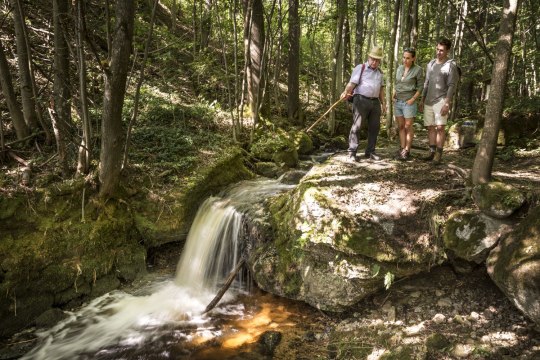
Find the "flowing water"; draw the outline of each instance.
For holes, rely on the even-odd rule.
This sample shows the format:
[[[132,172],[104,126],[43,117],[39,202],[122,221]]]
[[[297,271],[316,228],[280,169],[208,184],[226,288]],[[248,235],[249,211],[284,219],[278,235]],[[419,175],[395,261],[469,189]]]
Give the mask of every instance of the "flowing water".
[[[201,206],[192,225],[178,265],[175,278],[159,278],[132,292],[114,291],[96,299],[78,311],[69,313],[69,317],[50,329],[38,334],[38,345],[25,355],[22,359],[144,359],[225,358],[228,349],[230,355],[239,346],[252,340],[264,330],[257,325],[268,325],[269,314],[277,307],[265,300],[258,304],[256,314],[246,312],[246,304],[250,298],[245,287],[246,281],[236,281],[215,309],[208,314],[201,314],[214,297],[222,282],[241,257],[242,221],[243,214],[249,211],[261,211],[257,207],[265,198],[293,187],[273,180],[256,180],[243,182],[229,189],[224,196],[208,198]],[[201,347],[202,343],[211,344],[219,339],[219,347],[210,345]]]

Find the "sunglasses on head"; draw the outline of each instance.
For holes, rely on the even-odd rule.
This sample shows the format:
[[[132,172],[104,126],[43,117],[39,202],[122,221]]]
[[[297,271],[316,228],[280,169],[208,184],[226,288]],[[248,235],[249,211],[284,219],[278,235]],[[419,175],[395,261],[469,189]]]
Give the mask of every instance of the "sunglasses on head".
[[[402,50],[405,52],[411,53],[414,57],[416,52],[415,50],[416,49],[411,47],[407,47]]]

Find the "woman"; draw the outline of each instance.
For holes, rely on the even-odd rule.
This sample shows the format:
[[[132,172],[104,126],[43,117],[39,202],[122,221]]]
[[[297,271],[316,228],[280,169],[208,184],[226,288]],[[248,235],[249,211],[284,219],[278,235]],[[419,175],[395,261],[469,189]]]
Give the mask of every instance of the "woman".
[[[424,79],[423,71],[421,67],[415,64],[416,56],[415,48],[405,48],[403,55],[403,64],[399,66],[396,72],[395,87],[393,96],[394,102],[394,113],[399,127],[400,149],[397,155],[398,160],[406,160],[410,159],[410,154],[414,133],[413,123],[417,112],[417,101],[421,94],[423,89]]]

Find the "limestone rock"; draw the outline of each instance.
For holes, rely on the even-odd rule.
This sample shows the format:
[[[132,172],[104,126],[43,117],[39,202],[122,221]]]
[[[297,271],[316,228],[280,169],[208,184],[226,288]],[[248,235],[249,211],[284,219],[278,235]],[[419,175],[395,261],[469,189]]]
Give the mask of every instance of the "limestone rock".
[[[499,182],[491,182],[486,184],[481,184],[474,187],[472,192],[472,196],[479,209],[489,216],[502,219],[510,216],[525,203],[525,198],[523,194],[510,185]]]
[[[470,210],[458,211],[450,215],[445,225],[443,236],[444,244],[446,249],[452,252],[456,257],[479,264],[484,262],[489,252],[497,243],[501,236],[510,229],[510,226],[500,220],[489,217],[477,211]]]
[[[425,271],[432,264],[440,263],[443,258],[442,250],[429,242],[429,225],[411,227],[408,222],[399,223],[395,220],[405,211],[408,216],[415,217],[421,208],[410,203],[410,194],[403,190],[396,190],[373,183],[368,170],[360,172],[345,162],[345,153],[328,159],[324,164],[315,165],[292,192],[280,195],[269,202],[269,209],[273,231],[272,241],[262,242],[256,246],[248,261],[254,279],[260,288],[271,293],[306,302],[315,307],[328,311],[337,312],[344,311],[365,297],[389,286],[396,279]],[[366,164],[373,167],[372,172],[380,171],[380,164]]]
[[[512,233],[501,241],[497,247],[492,250],[487,260],[487,266],[489,275],[497,285],[506,295],[514,305],[537,324],[540,325],[540,210],[540,206],[532,210],[529,214]]]

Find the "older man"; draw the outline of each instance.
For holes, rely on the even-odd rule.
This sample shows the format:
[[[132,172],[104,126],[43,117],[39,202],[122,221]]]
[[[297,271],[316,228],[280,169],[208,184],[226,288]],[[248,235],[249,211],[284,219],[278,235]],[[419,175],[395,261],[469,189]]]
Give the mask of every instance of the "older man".
[[[379,160],[380,158],[375,152],[376,143],[380,127],[380,121],[381,113],[384,114],[386,106],[385,102],[384,81],[382,72],[379,68],[383,54],[382,48],[378,46],[374,46],[368,55],[367,62],[358,65],[354,68],[349,82],[341,95],[341,98],[348,98],[353,97],[353,122],[349,136],[349,157],[352,161],[356,161],[356,156],[358,145],[358,137],[357,133],[360,128],[362,121],[367,121],[368,128],[367,145],[365,152],[365,157],[374,160]]]

